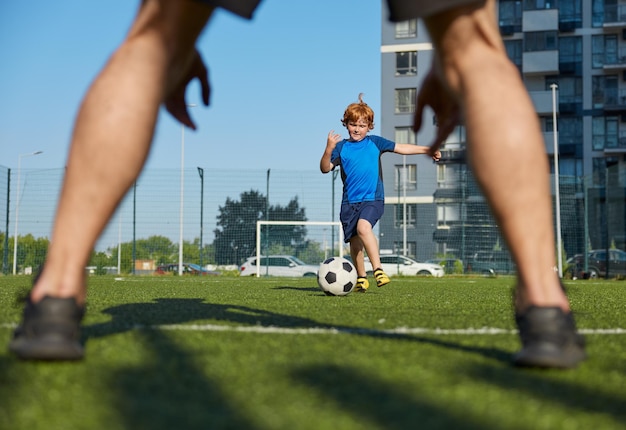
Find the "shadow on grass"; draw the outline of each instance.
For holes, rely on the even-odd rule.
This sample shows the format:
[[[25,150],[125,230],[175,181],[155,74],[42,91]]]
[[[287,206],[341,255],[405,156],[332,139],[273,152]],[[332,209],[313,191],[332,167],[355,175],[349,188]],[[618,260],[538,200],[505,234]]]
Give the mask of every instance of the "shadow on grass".
[[[375,424],[375,427],[390,430],[418,429],[477,429],[488,430],[496,427],[490,427],[484,423],[474,423],[466,417],[456,417],[448,410],[428,399],[428,393],[421,393],[418,387],[403,388],[380,379],[371,373],[363,373],[354,368],[332,366],[313,366],[295,371],[292,376],[295,380],[304,384],[309,388],[317,390],[324,398],[330,400],[343,410],[360,420],[365,419]]]
[[[615,418],[616,422],[626,423],[626,393],[622,390],[618,393],[603,393],[602,389],[606,387],[597,380],[588,380],[592,387],[582,385],[578,383],[574,384],[565,380],[553,378],[564,371],[555,370],[527,369],[498,368],[489,366],[477,366],[467,372],[475,378],[484,380],[494,385],[539,399],[544,399],[549,403],[559,403],[570,409],[593,414],[605,414]]]
[[[481,355],[492,360],[508,363],[510,359],[510,353],[499,349],[465,345],[432,337],[388,332],[382,330],[325,324],[310,319],[271,312],[239,305],[217,304],[206,303],[201,299],[180,299],[162,298],[150,303],[125,304],[108,308],[101,312],[112,316],[111,322],[89,325],[83,329],[84,340],[119,333],[138,328],[159,330],[160,326],[188,323],[195,321],[218,321],[245,326],[291,328],[307,329],[311,328],[332,330],[342,334],[394,339],[402,341],[416,342]]]
[[[219,385],[209,380],[203,371],[194,361],[192,356],[174,343],[167,335],[156,330],[141,331],[143,343],[149,351],[150,359],[139,366],[117,369],[111,376],[112,398],[116,408],[124,422],[123,428],[136,429],[168,430],[173,429],[256,429],[255,424],[245,419],[237,409],[228,403],[226,395],[219,389]]]

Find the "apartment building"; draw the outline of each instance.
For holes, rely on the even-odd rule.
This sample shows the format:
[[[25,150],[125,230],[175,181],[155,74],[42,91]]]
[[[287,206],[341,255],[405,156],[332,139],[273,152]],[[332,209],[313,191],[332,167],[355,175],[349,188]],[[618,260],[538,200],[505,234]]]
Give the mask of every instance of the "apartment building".
[[[626,0],[500,0],[497,5],[500,29],[509,57],[518,68],[536,109],[544,136],[546,153],[555,172],[555,144],[557,149],[560,197],[555,207],[562,219],[563,246],[569,255],[613,244],[624,247],[626,215],[624,210],[626,157]],[[383,156],[383,173],[386,179],[386,210],[380,225],[380,247],[423,259],[445,254],[466,260],[479,253],[505,249],[497,228],[466,164],[464,130],[461,125],[443,146],[443,159],[436,164],[424,157]],[[436,130],[431,114],[424,122],[424,128],[417,137],[411,130],[417,90],[431,63],[432,49],[426,32],[420,21],[390,23],[387,19],[386,4],[383,0],[381,55],[382,83],[381,111],[379,117],[382,135],[397,142],[429,144]]]

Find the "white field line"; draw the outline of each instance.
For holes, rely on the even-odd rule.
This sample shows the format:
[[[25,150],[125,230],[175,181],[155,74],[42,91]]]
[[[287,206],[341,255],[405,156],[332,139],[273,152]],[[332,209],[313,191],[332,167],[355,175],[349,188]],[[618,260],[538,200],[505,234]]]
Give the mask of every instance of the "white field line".
[[[338,328],[328,327],[316,327],[302,328],[271,326],[240,326],[209,324],[173,324],[171,325],[132,325],[127,328],[131,330],[160,330],[183,331],[230,332],[267,334],[353,334],[380,335],[455,335],[489,335],[516,334],[517,330],[488,327],[452,329],[432,328],[420,328],[400,327],[393,329],[375,329],[342,327]],[[626,335],[626,328],[608,328],[606,329],[578,329],[579,333],[590,335]],[[1,323],[0,328],[14,329],[18,325],[14,323]]]

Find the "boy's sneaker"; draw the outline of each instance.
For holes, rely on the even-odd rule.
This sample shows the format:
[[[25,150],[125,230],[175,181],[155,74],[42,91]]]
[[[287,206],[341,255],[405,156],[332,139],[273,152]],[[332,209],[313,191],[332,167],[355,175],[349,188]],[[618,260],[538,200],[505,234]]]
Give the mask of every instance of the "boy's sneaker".
[[[366,277],[358,277],[357,280],[356,284],[353,290],[353,292],[358,292],[362,293],[366,292],[369,287],[369,283]]]
[[[39,303],[32,303],[28,296],[24,310],[22,324],[16,328],[9,349],[21,359],[28,360],[77,360],[82,358],[85,350],[80,342],[80,323],[84,314],[84,307],[79,306],[73,298],[58,298],[46,296]]]
[[[390,283],[390,278],[384,273],[382,269],[378,269],[374,270],[374,276],[376,280],[377,286],[377,287],[381,287],[389,283]]]
[[[526,312],[515,316],[523,349],[513,356],[513,361],[516,366],[552,368],[572,368],[586,358],[584,337],[577,333],[572,313],[566,313],[557,307],[543,307],[531,306]]]

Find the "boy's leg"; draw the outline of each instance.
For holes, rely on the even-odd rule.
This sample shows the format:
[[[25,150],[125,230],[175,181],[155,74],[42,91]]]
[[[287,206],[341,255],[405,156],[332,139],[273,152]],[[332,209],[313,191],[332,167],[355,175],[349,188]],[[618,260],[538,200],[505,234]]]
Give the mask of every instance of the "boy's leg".
[[[357,234],[366,250],[371,264],[378,287],[382,287],[390,282],[389,277],[382,271],[378,243],[373,231],[372,225],[367,219],[359,219],[357,226]]]
[[[367,279],[367,272],[365,266],[364,260],[363,243],[359,237],[360,236],[353,236],[350,240],[350,251],[353,263],[356,269],[357,273],[357,283],[354,289],[354,292],[366,292],[369,287],[369,283]]]
[[[51,243],[43,270],[33,286],[25,312],[25,319],[35,320],[43,318],[42,313],[57,312],[61,307],[53,305],[54,311],[36,308],[43,297],[73,299],[76,310],[72,314],[81,315],[86,293],[85,267],[95,243],[122,198],[140,173],[149,151],[159,107],[168,95],[184,77],[195,53],[195,41],[208,20],[213,9],[199,3],[185,0],[145,0],[142,5],[126,39],[110,59],[85,96],[77,118],[71,144],[65,177],[54,224]],[[25,343],[37,343],[36,328],[28,327],[26,322],[17,330],[12,349],[20,356],[20,351],[30,350]],[[27,351],[22,358],[30,358]]]
[[[536,358],[528,357],[517,364],[556,367],[571,367],[584,358],[584,352],[575,331],[569,310],[569,304],[555,271],[555,252],[548,164],[543,141],[535,111],[517,70],[508,59],[497,27],[493,0],[467,7],[461,7],[426,18],[425,22],[436,50],[436,69],[447,86],[452,97],[456,98],[464,114],[468,140],[468,152],[472,169],[496,218],[518,268],[518,281],[515,305],[518,318],[527,319],[526,315],[538,307],[545,309],[564,327],[561,337],[562,349],[554,344],[546,346],[545,338],[528,345],[529,337],[521,333],[524,349],[521,354],[528,353]],[[542,318],[543,324],[530,323],[535,334],[552,318]],[[547,349],[552,356],[558,355],[557,360],[542,361]],[[530,324],[517,321],[521,330]]]

